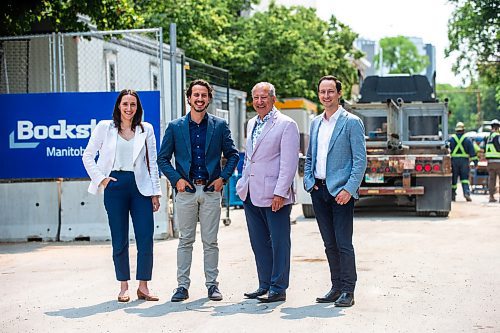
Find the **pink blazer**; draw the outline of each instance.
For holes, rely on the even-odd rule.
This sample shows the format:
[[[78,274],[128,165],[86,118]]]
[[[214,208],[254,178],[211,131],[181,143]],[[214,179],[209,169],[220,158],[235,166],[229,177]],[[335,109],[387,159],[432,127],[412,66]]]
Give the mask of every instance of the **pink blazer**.
[[[252,131],[256,122],[257,116],[249,120],[247,128],[247,144],[242,176],[237,183],[236,190],[240,198],[244,201],[250,192],[250,198],[254,206],[263,207],[270,207],[274,196],[277,195],[285,198],[285,204],[295,203],[295,196],[293,182],[298,166],[300,143],[300,137],[297,124],[289,117],[276,110],[274,117],[268,120],[261,134],[258,138],[254,150],[252,146]]]

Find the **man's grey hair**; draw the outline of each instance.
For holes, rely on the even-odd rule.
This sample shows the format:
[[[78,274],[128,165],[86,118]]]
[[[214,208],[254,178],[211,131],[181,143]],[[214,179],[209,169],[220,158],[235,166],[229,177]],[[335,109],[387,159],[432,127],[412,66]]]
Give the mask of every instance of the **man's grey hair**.
[[[251,92],[253,97],[254,90],[259,86],[265,86],[268,88],[269,92],[269,96],[276,96],[275,88],[274,85],[268,82],[259,82],[253,87]]]

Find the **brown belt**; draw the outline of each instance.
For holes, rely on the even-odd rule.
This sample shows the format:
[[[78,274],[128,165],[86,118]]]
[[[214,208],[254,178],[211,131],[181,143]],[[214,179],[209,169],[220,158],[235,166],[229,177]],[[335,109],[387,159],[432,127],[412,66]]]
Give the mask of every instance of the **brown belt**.
[[[207,184],[207,180],[205,179],[193,179],[192,181],[194,185],[205,185]]]

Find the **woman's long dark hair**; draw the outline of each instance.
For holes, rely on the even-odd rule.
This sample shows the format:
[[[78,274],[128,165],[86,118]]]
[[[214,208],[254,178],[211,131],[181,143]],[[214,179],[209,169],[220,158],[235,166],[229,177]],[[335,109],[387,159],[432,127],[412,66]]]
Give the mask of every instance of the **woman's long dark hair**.
[[[137,109],[132,121],[131,127],[132,131],[135,131],[136,126],[140,126],[143,132],[144,129],[141,123],[143,114],[143,110],[141,102],[137,92],[134,90],[128,89],[124,89],[119,94],[115,103],[113,114],[113,121],[115,126],[118,130],[118,132],[121,132],[121,112],[119,107],[123,96],[127,95],[131,95],[137,98]]]

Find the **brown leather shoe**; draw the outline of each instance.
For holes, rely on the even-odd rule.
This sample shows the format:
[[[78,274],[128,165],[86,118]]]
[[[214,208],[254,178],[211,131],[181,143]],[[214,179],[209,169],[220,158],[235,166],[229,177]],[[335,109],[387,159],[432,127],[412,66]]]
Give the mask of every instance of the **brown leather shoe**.
[[[159,301],[159,297],[157,296],[144,294],[143,292],[138,289],[137,288],[137,293],[138,299],[142,300],[151,301]]]
[[[117,298],[118,302],[128,302],[130,301],[130,297],[128,293],[128,291],[123,294],[125,295],[119,295]]]

